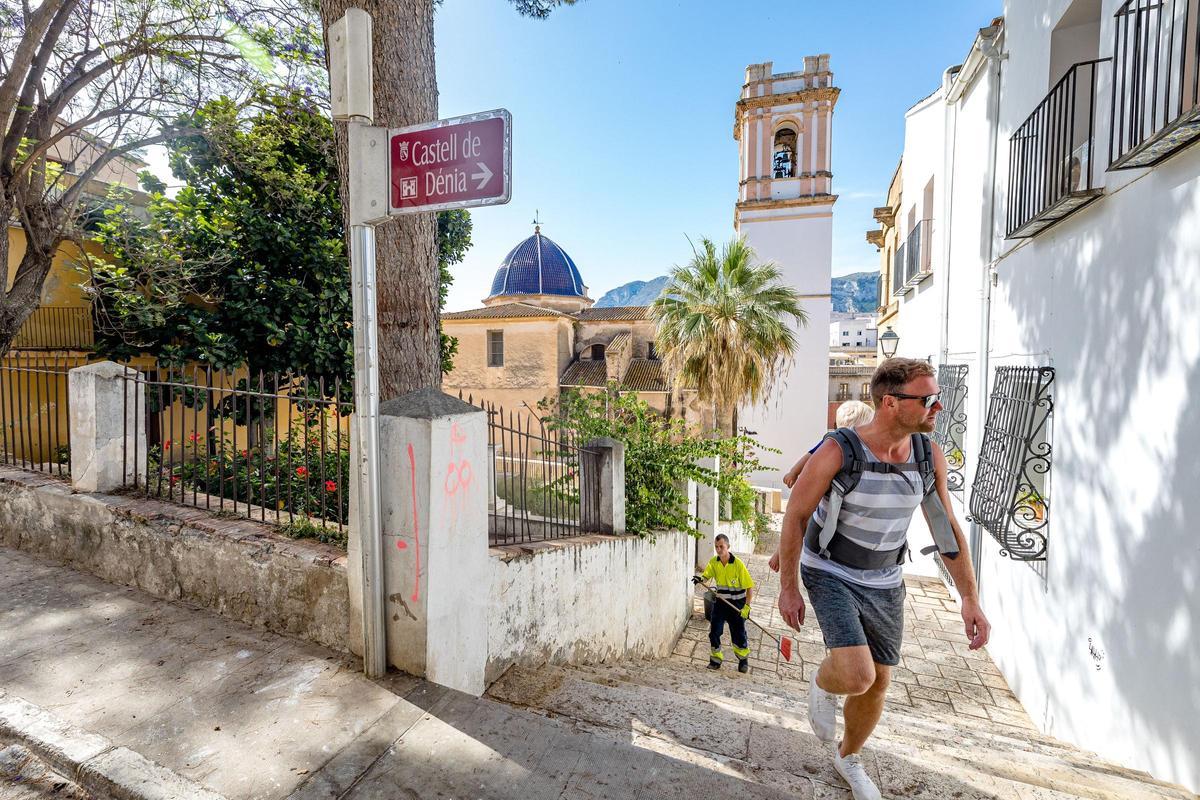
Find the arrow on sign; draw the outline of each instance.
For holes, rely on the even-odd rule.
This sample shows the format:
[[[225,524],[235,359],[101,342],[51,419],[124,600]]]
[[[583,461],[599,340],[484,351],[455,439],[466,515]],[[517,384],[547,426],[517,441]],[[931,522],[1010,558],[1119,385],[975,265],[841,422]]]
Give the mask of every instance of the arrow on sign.
[[[489,181],[493,175],[493,173],[484,162],[477,162],[477,164],[482,171],[471,174],[471,179],[479,180],[477,187],[477,189],[482,189]]]

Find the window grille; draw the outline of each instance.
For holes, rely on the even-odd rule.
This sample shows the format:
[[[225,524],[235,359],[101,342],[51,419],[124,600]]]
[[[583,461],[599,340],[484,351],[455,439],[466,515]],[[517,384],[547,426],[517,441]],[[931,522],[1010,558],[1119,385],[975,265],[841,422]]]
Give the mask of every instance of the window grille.
[[[958,364],[943,364],[938,366],[937,377],[941,402],[944,408],[938,415],[932,438],[941,448],[948,462],[948,487],[951,492],[959,493],[960,499],[965,489],[965,453],[964,446],[967,420],[966,405],[968,365]]]
[[[488,367],[498,367],[503,366],[504,360],[503,335],[503,331],[488,331],[487,335],[488,349]]]
[[[1001,367],[996,369],[970,501],[971,518],[987,530],[1001,544],[1001,554],[1019,561],[1042,561],[1046,559],[1049,506],[1048,487],[1052,450],[1049,438],[1049,425],[1053,409],[1052,388],[1056,370],[1051,367]]]

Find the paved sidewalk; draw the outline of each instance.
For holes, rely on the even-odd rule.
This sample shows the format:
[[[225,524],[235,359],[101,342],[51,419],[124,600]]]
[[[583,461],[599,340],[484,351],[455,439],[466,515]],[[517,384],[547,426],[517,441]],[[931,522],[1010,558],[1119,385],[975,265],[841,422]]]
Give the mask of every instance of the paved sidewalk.
[[[379,798],[520,798],[692,798],[696,797],[785,798],[789,794],[604,735],[599,737],[567,720],[554,720],[487,699],[475,699],[400,675],[376,683],[363,678],[352,659],[224,619],[204,610],[158,600],[16,551],[0,548],[0,690],[41,707],[69,724],[105,738],[232,800],[254,799]]]
[[[906,576],[905,630],[900,663],[892,672],[893,680],[887,699],[888,704],[951,714],[961,714],[1031,730],[1035,727],[985,650],[970,651],[958,605],[940,579]],[[773,643],[755,625],[746,625],[752,651],[751,666],[759,674],[769,673],[782,679],[807,680],[825,657],[825,648],[815,616],[809,607],[805,623],[798,633],[785,626],[776,605],[779,589],[779,576],[769,570],[765,555],[743,555],[756,582],[751,615],[778,637],[793,636],[795,645],[791,662],[784,660]],[[695,614],[676,647],[673,654],[705,666],[709,660],[708,622]],[[727,632],[723,640],[727,664],[734,664]]]

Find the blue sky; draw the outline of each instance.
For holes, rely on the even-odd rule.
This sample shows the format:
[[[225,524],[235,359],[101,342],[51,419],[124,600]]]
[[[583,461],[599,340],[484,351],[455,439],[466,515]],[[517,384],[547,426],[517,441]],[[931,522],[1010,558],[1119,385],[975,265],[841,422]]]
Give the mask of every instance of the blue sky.
[[[691,256],[687,237],[730,238],[737,181],[737,145],[732,137],[733,111],[747,64],[773,60],[775,71],[799,70],[804,55],[830,53],[835,82],[842,90],[834,115],[833,166],[835,193],[833,274],[878,268],[878,255],[863,239],[874,206],[880,205],[902,148],[904,110],[937,88],[943,69],[964,59],[976,32],[1002,11],[1000,0],[927,0],[917,3],[720,0],[584,0],[541,21],[519,17],[505,0],[445,0],[437,14],[436,35],[440,117],[504,107],[514,114],[513,195],[510,204],[474,210],[474,246],[455,272],[447,310],[476,307],[487,292],[496,266],[512,246],[532,232],[531,220],[539,209],[544,232],[572,254],[594,298],[627,281],[651,279]]]

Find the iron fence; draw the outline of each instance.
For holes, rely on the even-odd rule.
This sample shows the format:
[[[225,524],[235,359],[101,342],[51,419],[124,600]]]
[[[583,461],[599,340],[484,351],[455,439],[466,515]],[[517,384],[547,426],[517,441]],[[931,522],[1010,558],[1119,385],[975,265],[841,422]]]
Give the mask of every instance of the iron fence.
[[[961,364],[940,364],[937,370],[937,377],[943,410],[937,417],[936,426],[932,436],[941,448],[946,458],[948,467],[948,489],[961,495],[965,488],[965,454],[964,445],[967,426],[966,403],[968,366]]]
[[[152,497],[282,525],[312,525],[327,530],[335,540],[343,540],[348,519],[350,461],[348,423],[352,408],[340,380],[332,382],[270,373],[234,373],[195,368],[188,370],[152,368],[129,374],[140,390],[126,394],[139,406],[132,417],[146,421],[146,452],[139,452],[138,438],[125,435],[125,442],[133,441],[133,453],[125,452],[126,475],[134,475],[131,487]],[[145,463],[144,482],[127,465]]]
[[[90,350],[94,344],[94,332],[92,310],[90,306],[76,307],[54,306],[45,306],[35,309],[18,331],[11,344],[12,349],[39,350]]]
[[[1010,138],[1006,235],[1010,238],[1030,237],[1093,201],[1100,193],[1094,144],[1097,73],[1100,64],[1112,60],[1106,58],[1080,62],[1070,67]]]
[[[506,412],[502,407],[489,403],[477,403],[469,396],[462,399],[485,410],[488,420],[489,465],[488,538],[490,547],[570,537],[601,530],[600,509],[600,452],[584,446],[574,432],[550,425],[534,414]]]
[[[1115,15],[1114,68],[1110,117],[1109,158],[1113,169],[1146,167],[1158,163],[1200,137],[1200,16],[1196,0],[1128,0],[1120,5]]]
[[[82,357],[11,352],[0,360],[0,458],[4,464],[63,477],[70,475],[70,455],[68,370],[86,363]]]
[[[1052,386],[1056,371],[1051,367],[1001,367],[996,369],[970,501],[971,518],[989,532],[1000,544],[1001,554],[1020,561],[1044,561],[1046,557],[1049,508],[1048,478],[1050,473],[1052,452],[1049,436],[1049,426],[1053,409]]]

